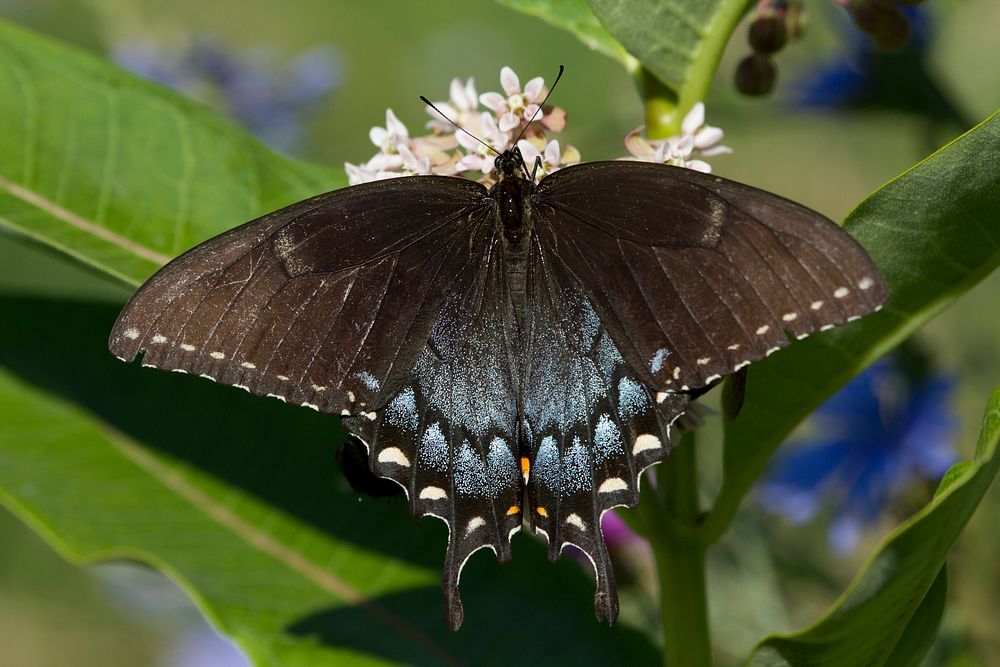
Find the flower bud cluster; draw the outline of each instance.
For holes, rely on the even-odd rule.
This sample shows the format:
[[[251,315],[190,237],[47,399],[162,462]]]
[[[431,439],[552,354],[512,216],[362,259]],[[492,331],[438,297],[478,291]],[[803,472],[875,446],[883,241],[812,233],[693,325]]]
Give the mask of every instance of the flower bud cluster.
[[[884,51],[893,52],[901,51],[908,44],[912,30],[911,22],[902,6],[917,4],[918,0],[849,0],[845,4],[856,26],[869,37],[876,46]]]
[[[752,53],[743,58],[737,66],[735,81],[737,89],[745,95],[756,96],[766,95],[772,91],[777,78],[777,66],[773,58],[790,40],[799,38],[804,32],[806,15],[804,5],[799,0],[761,0],[758,5],[756,17],[751,24],[748,31],[748,40]]]

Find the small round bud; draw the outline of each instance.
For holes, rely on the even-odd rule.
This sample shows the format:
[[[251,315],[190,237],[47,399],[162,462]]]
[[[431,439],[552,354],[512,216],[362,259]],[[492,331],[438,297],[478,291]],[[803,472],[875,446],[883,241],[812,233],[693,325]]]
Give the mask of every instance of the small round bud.
[[[736,88],[742,93],[749,96],[761,96],[770,93],[774,86],[777,75],[777,69],[773,60],[770,56],[759,54],[751,54],[742,59],[738,65],[735,77]]]
[[[906,45],[910,37],[911,27],[909,20],[892,0],[856,0],[851,6],[851,14],[857,26],[871,37],[872,41],[881,49],[893,52],[902,50]]]
[[[768,16],[759,18],[752,22],[749,28],[748,37],[749,44],[754,51],[761,54],[773,54],[783,48],[787,40],[786,26],[784,21],[776,16]]]

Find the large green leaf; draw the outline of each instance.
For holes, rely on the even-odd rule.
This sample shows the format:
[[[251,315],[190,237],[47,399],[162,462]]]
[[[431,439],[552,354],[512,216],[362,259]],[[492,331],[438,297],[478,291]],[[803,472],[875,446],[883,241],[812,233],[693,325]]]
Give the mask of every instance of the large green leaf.
[[[872,194],[849,215],[844,227],[864,245],[882,271],[890,287],[890,298],[884,310],[857,322],[800,342],[749,369],[747,398],[739,417],[726,424],[723,485],[703,529],[708,540],[716,539],[726,527],[747,491],[762,471],[772,453],[799,422],[862,369],[924,325],[1000,265],[1000,114],[996,114]]]
[[[635,69],[636,61],[625,49],[601,24],[588,5],[586,0],[497,0],[500,4],[540,19],[548,23],[571,33],[590,48],[597,50],[619,61],[630,71]]]
[[[678,101],[677,107],[685,112],[707,92],[707,85],[713,78],[724,48],[733,30],[751,3],[747,0],[588,0],[589,5],[604,26],[619,42],[665,85]]]
[[[769,637],[760,642],[749,663],[756,667],[798,666],[851,667],[858,665],[918,665],[940,619],[946,589],[942,571],[946,556],[1000,469],[1000,390],[998,386],[989,401],[974,460],[958,464],[948,476],[932,502],[890,535],[826,616],[812,627],[795,634]]]
[[[270,151],[243,130],[196,103],[130,75],[86,53],[50,41],[0,21],[0,224],[69,254],[128,283],[138,284],[171,257],[200,241],[265,212],[343,184],[343,175],[335,170],[296,162]]]

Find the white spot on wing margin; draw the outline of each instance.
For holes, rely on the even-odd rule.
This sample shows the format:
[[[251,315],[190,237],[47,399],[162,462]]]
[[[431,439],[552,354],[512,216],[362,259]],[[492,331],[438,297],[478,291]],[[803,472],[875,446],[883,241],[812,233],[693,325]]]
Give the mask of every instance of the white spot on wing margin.
[[[627,483],[622,479],[618,477],[613,477],[605,480],[598,489],[598,493],[612,493],[628,489]]]
[[[447,498],[447,493],[443,488],[435,486],[428,486],[421,489],[419,496],[420,499],[429,500],[441,500]]]
[[[632,450],[632,454],[635,455],[643,451],[657,449],[661,448],[661,442],[659,438],[651,434],[640,434],[636,439]]]
[[[383,463],[390,463],[405,467],[410,467],[410,461],[409,460],[402,450],[397,447],[387,447],[379,452],[377,459],[378,462]]]

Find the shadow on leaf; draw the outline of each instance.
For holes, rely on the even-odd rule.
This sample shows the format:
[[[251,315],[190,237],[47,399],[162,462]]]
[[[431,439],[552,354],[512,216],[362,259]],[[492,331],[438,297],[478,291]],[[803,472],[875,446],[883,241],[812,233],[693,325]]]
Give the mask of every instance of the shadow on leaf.
[[[0,305],[6,321],[0,336],[0,364],[30,383],[83,407],[107,424],[137,442],[185,462],[341,540],[434,569],[441,568],[447,532],[438,524],[412,519],[402,497],[363,499],[349,487],[334,458],[337,446],[346,436],[337,418],[258,397],[202,379],[119,362],[107,351],[106,339],[118,312],[117,306],[1,296]]]

